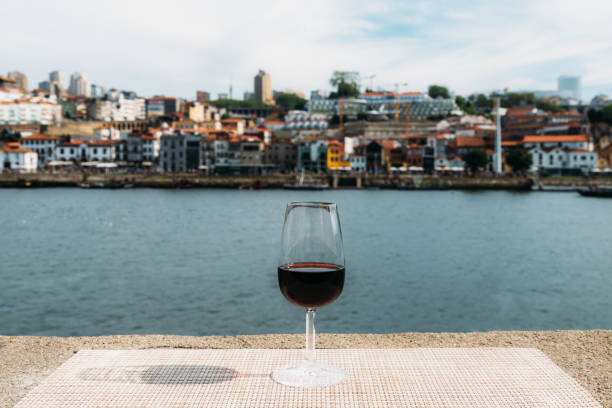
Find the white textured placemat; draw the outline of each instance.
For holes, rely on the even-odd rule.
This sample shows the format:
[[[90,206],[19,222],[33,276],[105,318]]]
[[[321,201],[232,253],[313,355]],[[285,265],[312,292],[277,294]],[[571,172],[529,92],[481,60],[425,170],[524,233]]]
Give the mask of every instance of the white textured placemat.
[[[302,350],[257,350],[251,349],[217,350],[163,349],[139,350],[83,350],[71,358],[17,404],[18,408],[35,407],[232,407],[520,407],[601,407],[598,403],[576,382],[538,350],[514,348],[415,348],[376,350],[352,349],[317,350],[317,359],[345,368],[349,377],[344,383],[326,388],[304,389],[288,387],[276,383],[269,377],[274,368],[302,359]]]

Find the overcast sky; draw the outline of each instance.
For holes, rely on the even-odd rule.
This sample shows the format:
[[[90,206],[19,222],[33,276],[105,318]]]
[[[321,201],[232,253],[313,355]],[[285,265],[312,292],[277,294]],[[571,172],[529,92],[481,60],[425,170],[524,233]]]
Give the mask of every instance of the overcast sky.
[[[334,70],[359,71],[363,77],[377,75],[374,79],[363,81],[363,85],[393,89],[396,82],[404,91],[425,90],[429,84],[440,83],[461,94],[504,88],[516,89],[556,89],[556,79],[561,74],[581,75],[585,99],[599,93],[612,94],[612,1],[571,0],[453,1],[324,1],[177,1],[133,0],[77,1],[22,0],[3,3],[2,42],[0,71],[19,70],[29,75],[30,87],[47,78],[49,71],[59,69],[67,74],[83,71],[94,84],[135,91],[144,96],[162,94],[194,98],[196,89],[207,90],[213,95],[227,91],[232,83],[234,98],[241,99],[244,91],[252,91],[254,76],[260,68],[270,72],[274,90],[297,89],[307,94],[314,89],[329,89],[328,80]]]

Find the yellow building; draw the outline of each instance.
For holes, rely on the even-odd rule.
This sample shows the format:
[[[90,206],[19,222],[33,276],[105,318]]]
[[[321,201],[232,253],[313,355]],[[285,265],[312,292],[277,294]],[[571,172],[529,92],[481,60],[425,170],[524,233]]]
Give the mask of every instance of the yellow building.
[[[327,167],[328,171],[350,170],[350,162],[345,160],[344,155],[344,151],[343,144],[339,142],[335,141],[329,141],[327,148]]]

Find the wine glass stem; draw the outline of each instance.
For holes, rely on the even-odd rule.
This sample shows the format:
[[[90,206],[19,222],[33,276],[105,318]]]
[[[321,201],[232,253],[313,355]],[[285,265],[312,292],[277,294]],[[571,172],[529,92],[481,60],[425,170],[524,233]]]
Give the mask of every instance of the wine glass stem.
[[[313,308],[308,308],[306,311],[306,345],[304,359],[308,362],[315,362],[315,328],[314,323],[316,310]]]

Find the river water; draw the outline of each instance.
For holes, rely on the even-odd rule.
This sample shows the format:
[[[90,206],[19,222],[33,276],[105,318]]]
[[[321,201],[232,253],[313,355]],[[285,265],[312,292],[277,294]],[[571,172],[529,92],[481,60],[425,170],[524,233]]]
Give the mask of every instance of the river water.
[[[96,190],[62,189],[19,190],[5,189],[0,190],[0,335],[88,335],[156,333],[194,335],[221,335],[304,332],[303,311],[286,301],[277,287],[276,266],[285,204],[290,201],[333,201],[339,204],[347,263],[346,285],[340,299],[316,313],[318,332],[484,331],[489,330],[612,329],[612,271],[611,252],[612,200],[585,198],[573,193],[523,193],[497,192],[344,190],[317,192],[206,190]]]

